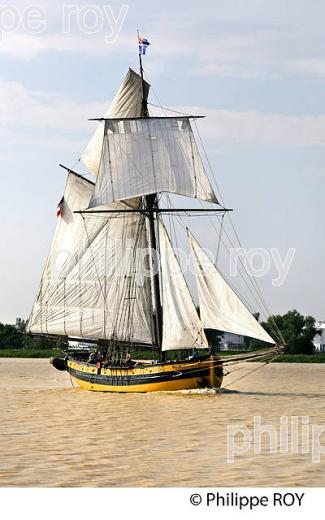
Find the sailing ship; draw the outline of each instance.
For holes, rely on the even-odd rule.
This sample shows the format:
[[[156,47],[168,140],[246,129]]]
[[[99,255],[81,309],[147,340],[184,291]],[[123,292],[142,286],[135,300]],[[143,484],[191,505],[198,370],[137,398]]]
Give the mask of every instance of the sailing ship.
[[[195,268],[199,308],[195,304],[163,217],[198,211],[192,208],[161,207],[161,193],[176,194],[214,204],[199,212],[224,213],[229,211],[219,203],[208,176],[195,139],[192,123],[197,116],[150,116],[148,109],[149,84],[144,79],[140,54],[140,74],[129,69],[105,117],[99,119],[98,128],[81,157],[89,172],[94,175],[95,182],[67,168],[66,186],[58,210],[57,225],[36,298],[27,326],[27,333],[55,338],[62,337],[94,344],[98,353],[87,358],[79,352],[51,361],[56,368],[67,370],[75,383],[83,389],[106,392],[136,392],[169,391],[202,388],[221,388],[223,377],[223,366],[206,334],[207,328],[255,338],[273,345],[274,341],[248,310],[189,230],[187,234]],[[151,359],[133,360],[134,351],[152,351]],[[169,351],[178,352],[177,359],[168,359]]]

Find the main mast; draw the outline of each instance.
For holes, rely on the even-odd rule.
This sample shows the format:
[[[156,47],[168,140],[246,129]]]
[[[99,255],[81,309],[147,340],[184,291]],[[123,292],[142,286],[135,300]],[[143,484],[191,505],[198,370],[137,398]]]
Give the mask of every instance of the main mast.
[[[156,234],[155,222],[157,217],[159,207],[157,193],[144,196],[144,203],[145,207],[148,212],[149,230],[151,249],[155,257],[151,260],[158,266],[159,265],[158,250],[158,237]],[[159,348],[161,360],[163,361],[165,356],[162,350],[162,311],[160,291],[159,269],[156,268],[152,274],[153,278],[153,292],[155,307],[154,335],[155,341],[155,345]],[[142,105],[141,116],[144,118],[149,118],[148,104],[145,89],[142,60],[142,56],[139,49],[139,59],[142,90]]]

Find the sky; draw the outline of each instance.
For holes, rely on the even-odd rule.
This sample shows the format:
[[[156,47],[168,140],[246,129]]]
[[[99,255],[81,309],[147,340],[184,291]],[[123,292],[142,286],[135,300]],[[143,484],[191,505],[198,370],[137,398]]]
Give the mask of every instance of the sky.
[[[0,215],[1,237],[0,274],[0,322],[14,322],[16,317],[27,318],[31,309],[56,223],[56,207],[65,186],[65,174],[58,163],[74,166],[95,129],[95,123],[87,120],[104,114],[129,66],[138,69],[136,34],[137,27],[151,43],[145,58],[146,79],[152,84],[150,102],[187,112],[207,115],[198,125],[212,169],[226,205],[234,209],[232,219],[243,246],[254,258],[254,251],[263,249],[263,253],[252,260],[268,309],[273,313],[283,313],[292,308],[325,321],[324,231],[325,137],[325,37],[324,30],[325,4],[320,0],[189,0],[156,2],[139,0],[80,2],[68,3],[41,1],[36,4],[18,0],[0,8],[0,137],[1,193]],[[196,234],[214,254],[217,248],[217,238],[212,236],[204,220],[198,218],[191,221]],[[279,282],[278,267],[287,258],[288,270]],[[226,241],[220,261],[227,271]],[[259,262],[268,260],[268,272],[259,272]],[[228,215],[223,226],[229,234],[233,231]],[[260,310],[257,304],[252,303],[254,310]]]

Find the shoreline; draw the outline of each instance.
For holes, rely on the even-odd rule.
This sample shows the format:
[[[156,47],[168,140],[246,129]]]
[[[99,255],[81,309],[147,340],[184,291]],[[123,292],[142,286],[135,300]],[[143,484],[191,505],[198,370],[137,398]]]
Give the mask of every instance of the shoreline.
[[[61,355],[61,351],[57,349],[26,349],[23,348],[19,349],[0,349],[0,358],[17,358],[15,359],[23,358],[27,359],[29,358],[33,358],[37,359],[42,358],[49,358]]]

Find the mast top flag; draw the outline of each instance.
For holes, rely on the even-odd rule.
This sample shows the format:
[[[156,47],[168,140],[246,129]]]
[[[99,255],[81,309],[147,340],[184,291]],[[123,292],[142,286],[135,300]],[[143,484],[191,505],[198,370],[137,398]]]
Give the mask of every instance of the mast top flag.
[[[142,63],[142,56],[146,54],[146,50],[147,48],[150,44],[147,39],[141,37],[139,33],[139,30],[137,30],[138,41],[139,55],[140,76],[141,80],[142,90],[142,103],[141,101],[142,107],[141,116],[146,118],[149,117],[149,113],[147,100],[148,96],[146,94],[145,88],[144,73]]]
[[[143,38],[139,35],[139,31],[138,34],[138,39],[139,51],[139,55],[141,55],[141,56],[146,54],[146,50],[149,45],[150,45],[149,41],[145,38]]]

